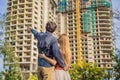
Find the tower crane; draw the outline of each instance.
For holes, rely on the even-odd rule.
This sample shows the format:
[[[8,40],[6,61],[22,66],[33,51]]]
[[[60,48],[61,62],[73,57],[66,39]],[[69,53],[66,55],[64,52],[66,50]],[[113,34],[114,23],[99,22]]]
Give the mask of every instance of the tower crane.
[[[79,66],[82,66],[82,58],[81,54],[82,56],[81,45],[81,34],[80,21],[80,0],[76,0],[76,28],[77,42],[77,51],[78,61],[77,61]]]
[[[68,10],[66,9],[67,7],[67,0],[61,0],[58,4],[58,11],[56,12],[60,13],[58,12],[63,13],[70,12],[70,11],[74,12],[75,10],[76,14],[76,30],[77,44],[77,62],[79,66],[82,66],[82,56],[80,55],[82,55],[81,51],[82,53],[81,49],[82,51],[81,46],[81,34],[80,21],[80,0],[74,0],[76,5],[75,9],[76,8],[77,9],[72,10]],[[73,0],[71,0],[71,1],[72,1]],[[69,1],[68,0],[68,2],[69,2]],[[68,5],[69,5],[69,4],[68,3]]]

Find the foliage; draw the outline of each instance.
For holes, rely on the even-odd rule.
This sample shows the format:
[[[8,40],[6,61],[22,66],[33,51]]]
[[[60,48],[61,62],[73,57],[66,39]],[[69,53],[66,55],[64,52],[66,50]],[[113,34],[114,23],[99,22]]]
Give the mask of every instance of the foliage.
[[[2,73],[0,73],[0,80],[2,80]]]
[[[28,80],[38,80],[38,78],[36,76],[32,75],[31,75]]]
[[[5,80],[22,80],[22,76],[20,71],[19,69],[19,65],[18,61],[19,63],[19,58],[16,56],[14,48],[11,46],[11,43],[13,43],[13,41],[5,42],[3,44],[3,40],[1,38],[5,37],[4,36],[5,26],[9,26],[10,25],[5,25],[5,20],[10,20],[10,18],[16,19],[16,16],[7,15],[7,17],[5,14],[1,14],[0,12],[0,38],[1,36],[0,41],[0,55],[1,53],[4,57],[4,60],[3,60],[5,64],[4,65],[4,69],[7,69],[5,71],[1,72],[0,72],[4,77]],[[9,37],[11,38],[15,38],[15,36],[11,36],[13,37]],[[5,67],[6,66],[8,67]]]
[[[77,64],[72,64],[72,66],[69,71],[71,78],[71,80],[79,80],[80,78],[80,69],[81,69],[79,65]]]
[[[114,71],[113,72],[114,72],[115,80],[120,80],[120,48],[119,48],[119,44],[115,44],[115,52],[117,54],[111,55],[112,59],[114,60],[115,64],[113,68]],[[117,10],[113,10],[114,12],[113,12],[113,19],[117,20],[117,21],[114,21],[114,25],[113,25],[115,30],[114,30],[114,37],[115,37],[115,41],[114,42],[119,43],[119,40],[120,40],[120,33],[119,33],[119,30],[120,30],[120,25],[119,24],[120,24],[120,9],[117,9]],[[117,48],[119,48],[118,50]],[[114,53],[113,51],[112,53]],[[116,45],[118,45],[116,46]],[[118,46],[118,47],[117,47]]]
[[[20,73],[18,61],[19,59],[16,55],[14,49],[11,45],[6,42],[5,42],[3,46],[0,47],[1,54],[4,56],[4,68],[7,67],[7,69],[6,70],[2,72],[2,76],[3,75],[5,80],[22,80],[21,71]]]
[[[2,72],[2,73],[5,78],[5,80],[22,80],[21,74],[19,70],[18,69],[13,67],[14,68],[11,68],[8,70],[4,72]]]
[[[116,49],[116,54],[115,55],[111,55],[113,59],[115,62],[115,64],[113,68],[114,68],[114,70],[115,80],[120,80],[120,50],[118,49]]]
[[[106,71],[106,75],[104,79],[107,80],[109,80],[113,79],[113,72],[114,74],[113,69],[107,69]]]
[[[0,13],[0,28],[1,26],[3,30],[5,22],[5,16],[7,15],[3,14]]]
[[[5,19],[5,15],[4,14],[0,14],[0,45],[2,43],[2,39],[4,38],[2,38],[4,34],[4,29]]]
[[[86,63],[84,62],[82,67],[78,66],[80,65],[74,64],[73,64],[69,72],[70,72],[71,78],[71,80],[103,80],[106,74],[105,71],[105,69],[99,68],[98,68],[96,64]]]

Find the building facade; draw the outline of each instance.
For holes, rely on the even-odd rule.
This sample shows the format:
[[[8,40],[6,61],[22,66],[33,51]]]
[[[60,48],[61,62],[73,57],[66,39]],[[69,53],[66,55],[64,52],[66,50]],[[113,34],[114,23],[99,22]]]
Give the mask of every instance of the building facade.
[[[80,0],[80,19],[81,37],[80,41],[81,39],[82,60],[84,60],[86,62],[97,63],[97,66],[101,68],[105,67],[108,68],[112,68],[113,64],[113,62],[110,56],[110,53],[113,49],[113,34],[112,29],[113,31],[112,24],[112,18],[111,1],[109,0]],[[62,0],[60,1],[64,3],[64,1],[66,1],[67,5],[66,7],[66,11],[61,12],[62,15],[66,14],[66,20],[65,24],[67,24],[67,26],[64,26],[68,29],[63,33],[67,33],[70,39],[70,44],[73,56],[73,63],[76,63],[77,59],[78,61],[77,46],[76,25],[76,4],[75,0]],[[62,28],[61,31],[63,31]]]
[[[16,53],[20,58],[20,67],[24,77],[28,78],[30,74],[36,74],[37,70],[37,58],[38,54],[37,45],[36,47],[37,42],[34,38],[34,37],[31,33],[27,31],[27,27],[29,27],[30,26],[38,31],[45,31],[45,24],[50,20],[56,22],[58,25],[58,27],[55,35],[59,36],[60,34],[65,33],[69,36],[71,49],[73,56],[73,64],[74,62],[75,64],[78,59],[77,49],[76,22],[76,4],[75,0],[60,0],[56,1],[52,0],[8,0],[7,13],[6,22],[6,26],[5,39],[9,41],[11,43],[12,41],[12,45],[14,48]],[[81,36],[80,40],[81,42],[81,46],[82,60],[87,61],[85,62],[97,63],[98,67],[104,68],[102,67],[112,68],[113,64],[112,60],[109,53],[113,49],[112,28],[111,4],[110,0],[80,0],[80,20]],[[62,8],[58,6],[61,5],[63,7]],[[57,11],[56,9],[55,9],[58,5]]]
[[[112,29],[113,31],[112,24],[112,18],[111,14],[112,16],[111,4],[110,0],[88,0],[86,1],[82,1],[81,4],[81,15],[82,19],[81,24],[82,32],[84,35],[84,37],[82,39],[82,46],[85,46],[83,47],[82,48],[83,59],[87,60],[86,61],[86,62],[90,62],[97,63],[98,67],[104,68],[102,67],[111,68],[112,68],[113,64],[113,62],[110,56],[110,53],[113,49],[113,34]]]
[[[36,74],[37,70],[37,57],[38,57],[37,42],[34,38],[35,37],[31,34],[32,33],[27,31],[27,27],[31,27],[36,30],[42,32],[40,31],[45,31],[45,24],[50,20],[55,21],[56,17],[55,12],[55,8],[56,4],[54,0],[8,0],[6,23],[6,27],[5,38],[7,40],[11,43],[12,41],[12,46],[14,47],[16,54],[16,55],[20,57],[20,62],[19,60],[20,66],[20,68],[22,72],[24,78],[28,78],[30,74]]]

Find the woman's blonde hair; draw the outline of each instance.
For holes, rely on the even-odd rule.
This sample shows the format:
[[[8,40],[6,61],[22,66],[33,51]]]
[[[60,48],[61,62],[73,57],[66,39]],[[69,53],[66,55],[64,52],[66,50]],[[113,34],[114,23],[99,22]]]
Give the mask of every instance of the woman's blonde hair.
[[[60,44],[60,49],[62,57],[65,63],[65,65],[69,65],[70,60],[69,56],[70,57],[69,55],[71,54],[70,47],[69,38],[66,34],[62,34],[62,36],[61,34],[58,40],[59,46]]]

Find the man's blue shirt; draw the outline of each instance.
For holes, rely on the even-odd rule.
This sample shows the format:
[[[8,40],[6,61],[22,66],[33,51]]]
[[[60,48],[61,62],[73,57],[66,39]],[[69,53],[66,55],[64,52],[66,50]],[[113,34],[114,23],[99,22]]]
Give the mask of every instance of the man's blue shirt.
[[[33,29],[31,29],[31,33],[32,32],[34,36],[38,41],[37,45],[39,54],[43,52],[44,52],[46,56],[52,59],[55,58],[58,63],[59,63],[61,67],[64,67],[65,65],[63,60],[62,59],[58,46],[57,39],[49,32],[38,32]],[[41,66],[45,67],[49,67],[53,66],[53,65],[49,63],[49,62],[42,58],[41,59],[38,55],[38,65]],[[47,47],[47,48],[48,49],[43,51],[41,47],[43,45]]]

